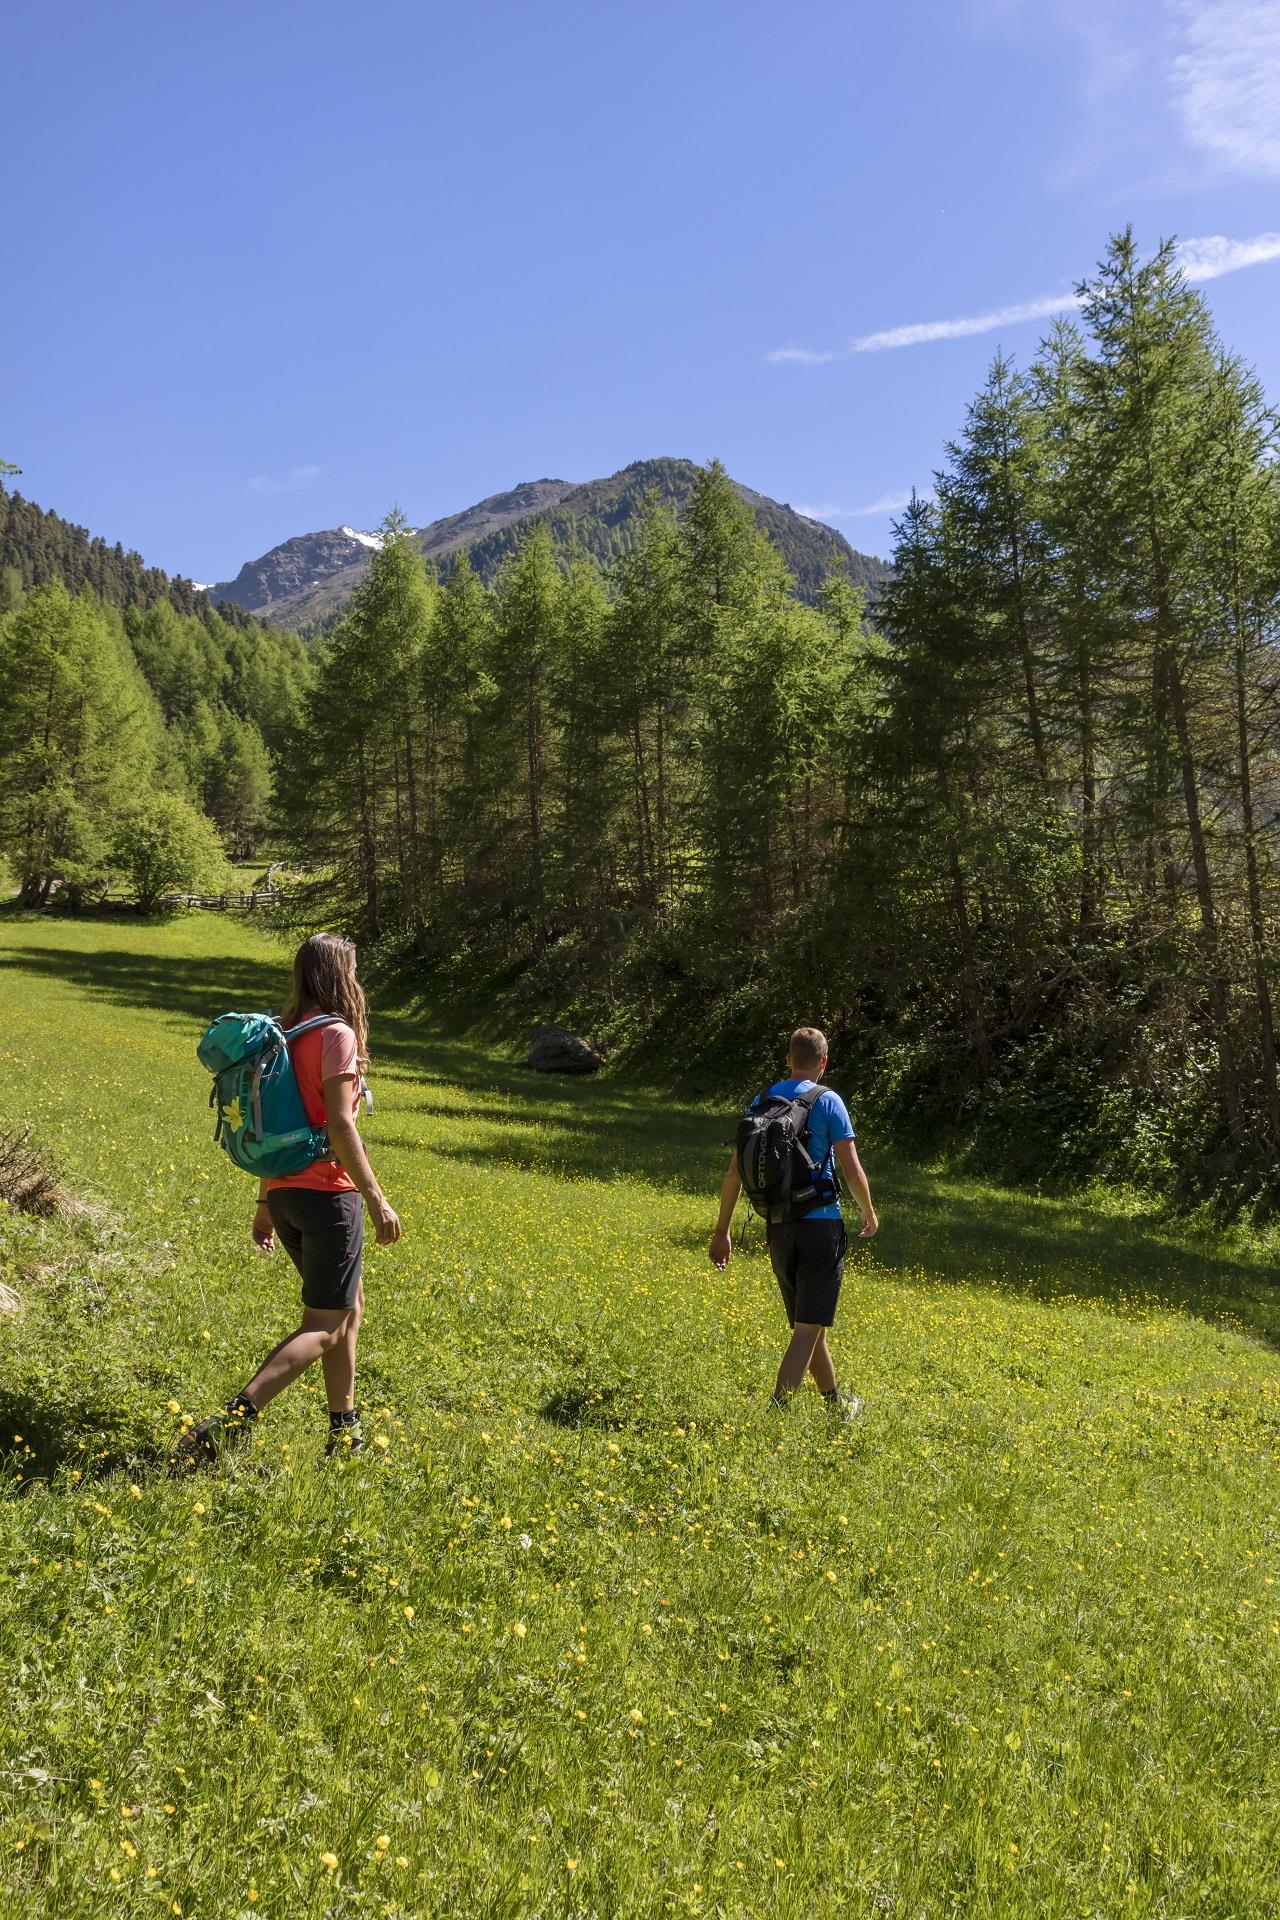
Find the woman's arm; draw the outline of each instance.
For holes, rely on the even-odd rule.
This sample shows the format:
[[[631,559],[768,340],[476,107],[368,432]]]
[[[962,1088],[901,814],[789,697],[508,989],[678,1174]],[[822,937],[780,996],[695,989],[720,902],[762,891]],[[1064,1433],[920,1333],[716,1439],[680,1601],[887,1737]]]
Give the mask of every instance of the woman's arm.
[[[352,1110],[356,1082],[355,1075],[339,1074],[323,1080],[326,1127],[335,1157],[363,1196],[374,1228],[377,1244],[392,1244],[401,1236],[401,1224],[397,1215],[387,1202],[369,1162]]]

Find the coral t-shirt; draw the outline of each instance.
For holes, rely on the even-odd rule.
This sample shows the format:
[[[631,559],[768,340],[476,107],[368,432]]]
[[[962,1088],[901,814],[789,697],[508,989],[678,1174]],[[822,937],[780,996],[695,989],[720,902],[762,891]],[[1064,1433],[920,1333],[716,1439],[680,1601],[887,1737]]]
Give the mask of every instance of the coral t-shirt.
[[[309,1030],[292,1043],[289,1051],[308,1120],[313,1127],[323,1128],[326,1121],[323,1080],[341,1075],[353,1075],[353,1116],[359,1112],[360,1086],[357,1037],[346,1022],[337,1021],[327,1026]],[[267,1190],[288,1186],[338,1192],[356,1192],[355,1184],[335,1158],[319,1159],[297,1174],[266,1181]]]

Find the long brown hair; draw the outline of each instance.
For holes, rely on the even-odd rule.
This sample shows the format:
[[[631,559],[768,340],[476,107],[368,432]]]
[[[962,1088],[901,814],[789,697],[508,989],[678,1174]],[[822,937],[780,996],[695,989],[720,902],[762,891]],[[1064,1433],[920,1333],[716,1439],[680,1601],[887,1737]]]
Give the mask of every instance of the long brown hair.
[[[368,1018],[365,994],[356,975],[356,947],[349,938],[333,932],[319,932],[308,937],[297,950],[293,962],[292,992],[280,1018],[286,1028],[298,1023],[310,1011],[332,1013],[342,1018],[355,1032],[360,1070],[368,1066]]]

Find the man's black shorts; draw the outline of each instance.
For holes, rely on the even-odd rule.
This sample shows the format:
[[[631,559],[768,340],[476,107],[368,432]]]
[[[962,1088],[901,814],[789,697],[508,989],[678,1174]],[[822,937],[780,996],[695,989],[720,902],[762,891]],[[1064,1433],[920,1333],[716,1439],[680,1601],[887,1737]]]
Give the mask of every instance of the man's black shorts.
[[[771,1223],[766,1232],[771,1263],[781,1291],[789,1323],[793,1326],[798,1322],[828,1327],[833,1325],[842,1279],[848,1235],[842,1220],[801,1220],[789,1223]]]
[[[356,1192],[286,1186],[270,1189],[266,1200],[277,1236],[302,1277],[302,1301],[305,1306],[346,1312],[356,1304],[362,1268],[363,1218],[360,1195]]]

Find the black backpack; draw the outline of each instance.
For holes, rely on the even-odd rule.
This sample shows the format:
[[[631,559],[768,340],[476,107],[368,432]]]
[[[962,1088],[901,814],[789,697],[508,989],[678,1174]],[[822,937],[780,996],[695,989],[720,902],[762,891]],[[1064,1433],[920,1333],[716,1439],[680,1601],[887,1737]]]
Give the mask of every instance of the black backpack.
[[[739,1123],[736,1141],[737,1161],[744,1191],[756,1212],[772,1224],[797,1220],[839,1198],[840,1186],[834,1174],[825,1177],[810,1155],[807,1145],[812,1107],[823,1089],[817,1085],[794,1097],[763,1091],[751,1104]]]

